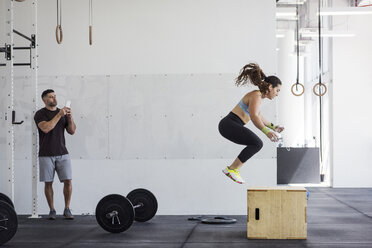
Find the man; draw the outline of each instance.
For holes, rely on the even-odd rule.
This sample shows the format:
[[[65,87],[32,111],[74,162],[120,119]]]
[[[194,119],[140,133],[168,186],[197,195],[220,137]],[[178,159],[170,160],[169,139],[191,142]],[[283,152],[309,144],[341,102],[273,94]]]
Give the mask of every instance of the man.
[[[65,201],[64,217],[69,220],[74,218],[69,208],[72,191],[72,183],[71,185],[72,176],[71,161],[65,145],[64,129],[71,135],[75,134],[76,127],[69,107],[57,108],[57,101],[55,92],[51,89],[48,89],[43,92],[41,97],[45,105],[45,107],[37,111],[34,117],[35,122],[37,126],[39,134],[39,157],[40,179],[41,182],[45,182],[45,194],[50,210],[48,218],[54,220],[56,219],[56,211],[54,207],[53,196],[53,182],[55,173],[56,171],[60,181],[64,183],[64,188],[63,190]]]

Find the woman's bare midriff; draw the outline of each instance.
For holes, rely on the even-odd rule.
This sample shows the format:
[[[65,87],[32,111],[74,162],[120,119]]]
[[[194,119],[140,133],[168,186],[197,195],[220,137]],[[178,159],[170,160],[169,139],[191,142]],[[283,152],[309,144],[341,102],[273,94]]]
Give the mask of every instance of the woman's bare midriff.
[[[232,112],[238,116],[240,117],[240,118],[244,123],[244,125],[248,123],[250,119],[250,117],[241,109],[239,105],[236,105],[232,111],[230,112]]]

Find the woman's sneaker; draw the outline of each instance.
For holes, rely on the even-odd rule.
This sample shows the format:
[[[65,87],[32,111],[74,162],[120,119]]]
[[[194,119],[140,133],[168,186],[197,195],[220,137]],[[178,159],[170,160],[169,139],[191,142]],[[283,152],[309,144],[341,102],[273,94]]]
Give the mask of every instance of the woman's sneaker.
[[[223,173],[234,181],[240,184],[243,184],[244,182],[244,181],[240,175],[240,172],[238,170],[234,169],[229,169],[228,165],[227,167],[222,170]]]

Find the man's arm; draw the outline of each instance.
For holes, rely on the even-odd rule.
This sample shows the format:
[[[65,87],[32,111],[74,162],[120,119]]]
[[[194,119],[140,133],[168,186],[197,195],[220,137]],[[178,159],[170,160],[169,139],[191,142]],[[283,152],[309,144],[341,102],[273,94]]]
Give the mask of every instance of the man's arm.
[[[64,108],[62,108],[58,113],[52,120],[48,121],[42,121],[38,123],[38,127],[45,133],[47,133],[54,129],[54,128],[60,119],[60,118],[66,114],[66,109]]]
[[[68,107],[67,118],[67,122],[66,131],[71,135],[73,135],[74,134],[76,130],[76,126],[73,119],[72,114],[70,109]]]
[[[71,135],[73,135],[74,134],[76,130],[76,126],[73,120],[72,115],[71,117],[67,117],[67,121],[68,123],[66,129],[67,132]]]

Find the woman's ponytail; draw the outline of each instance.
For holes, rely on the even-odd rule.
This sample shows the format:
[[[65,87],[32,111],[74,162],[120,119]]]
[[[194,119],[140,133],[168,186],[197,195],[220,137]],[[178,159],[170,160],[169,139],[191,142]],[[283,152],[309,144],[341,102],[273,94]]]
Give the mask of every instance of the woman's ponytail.
[[[267,92],[269,89],[269,85],[266,81],[266,76],[261,69],[258,64],[253,63],[249,63],[242,68],[239,75],[236,79],[236,83],[234,83],[238,86],[242,86],[251,83],[259,88],[262,93]]]

